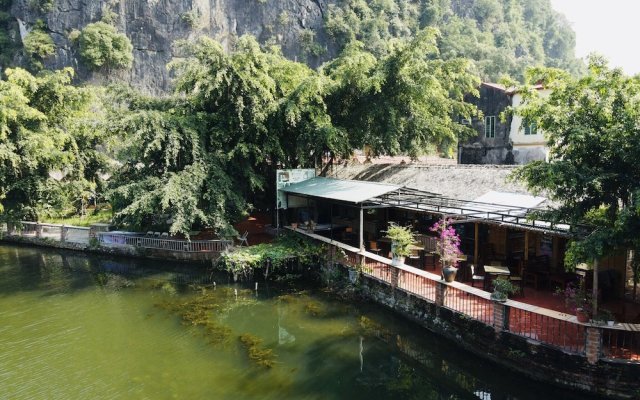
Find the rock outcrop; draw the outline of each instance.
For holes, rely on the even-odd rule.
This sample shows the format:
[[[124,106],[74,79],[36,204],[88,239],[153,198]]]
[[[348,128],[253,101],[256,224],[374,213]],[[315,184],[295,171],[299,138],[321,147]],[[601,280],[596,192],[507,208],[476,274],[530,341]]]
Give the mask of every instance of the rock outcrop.
[[[73,0],[54,0],[46,13],[35,5],[39,0],[14,0],[11,13],[27,31],[39,19],[43,20],[56,46],[56,54],[44,61],[47,68],[73,67],[81,80],[103,82],[109,79],[118,78],[150,93],[170,90],[171,80],[165,65],[175,56],[174,42],[181,39],[188,39],[206,35],[220,40],[226,48],[230,47],[235,39],[245,34],[253,34],[261,43],[273,43],[281,46],[284,55],[292,59],[303,58],[308,64],[315,66],[336,53],[323,28],[323,16],[327,8],[327,0],[103,0],[95,1]],[[126,34],[133,44],[134,62],[131,70],[111,72],[112,76],[106,76],[106,72],[91,72],[80,62],[78,51],[69,39],[70,32],[81,29],[88,24],[103,19],[107,13],[118,30]],[[310,39],[327,50],[319,55],[308,51]]]

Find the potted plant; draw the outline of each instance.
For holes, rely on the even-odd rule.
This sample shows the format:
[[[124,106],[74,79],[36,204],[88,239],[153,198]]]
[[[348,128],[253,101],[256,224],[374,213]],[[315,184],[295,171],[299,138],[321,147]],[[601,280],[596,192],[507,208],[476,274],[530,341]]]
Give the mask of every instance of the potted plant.
[[[584,281],[580,281],[578,284],[572,283],[567,284],[564,290],[559,288],[556,293],[565,297],[565,304],[571,311],[575,313],[578,322],[585,323],[589,322],[592,312],[592,295],[585,289]]]
[[[606,323],[608,326],[612,326],[615,324],[615,320],[612,312],[606,309],[599,309],[597,314],[598,315],[594,316],[594,321],[596,321],[602,324]]]
[[[459,248],[460,244],[460,239],[454,228],[451,225],[451,221],[443,218],[442,220],[435,223],[430,229],[432,232],[436,232],[438,235],[438,239],[436,243],[436,252],[439,256],[442,263],[442,277],[447,282],[454,282],[457,271],[457,265],[462,253]]]
[[[314,232],[316,225],[315,221],[311,220],[310,220],[306,222],[306,227],[309,232]]]
[[[494,290],[491,295],[491,299],[495,301],[501,302],[505,302],[510,294],[514,294],[518,292],[519,288],[513,284],[507,279],[503,277],[499,277],[493,281]]]
[[[411,231],[410,227],[403,227],[391,222],[387,231],[386,232],[387,237],[392,241],[391,250],[393,256],[392,265],[402,265],[406,256],[410,255],[410,245],[414,243],[415,239],[415,234]]]

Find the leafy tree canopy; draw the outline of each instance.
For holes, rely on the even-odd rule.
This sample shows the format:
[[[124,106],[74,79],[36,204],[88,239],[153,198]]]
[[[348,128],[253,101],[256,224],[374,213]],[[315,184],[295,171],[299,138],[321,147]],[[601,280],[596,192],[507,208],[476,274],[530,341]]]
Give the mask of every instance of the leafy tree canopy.
[[[22,69],[7,69],[6,79],[0,80],[0,204],[4,210],[0,218],[7,220],[37,220],[40,216],[63,209],[78,198],[91,182],[95,182],[98,172],[104,170],[106,160],[95,148],[105,140],[97,134],[100,107],[95,106],[95,98],[90,90],[71,86],[73,71],[69,69],[55,72],[44,72],[34,76]]]
[[[232,53],[226,53],[218,42],[205,37],[184,45],[187,57],[173,62],[171,66],[176,74],[176,96],[164,99],[150,99],[128,92],[117,95],[121,107],[113,111],[113,132],[128,139],[120,154],[126,163],[114,177],[112,199],[118,222],[141,228],[166,224],[173,233],[188,234],[192,226],[213,226],[220,232],[228,231],[228,224],[249,208],[248,199],[259,201],[259,195],[272,189],[268,186],[276,168],[283,167],[313,166],[316,160],[327,152],[335,156],[348,157],[354,149],[369,145],[376,154],[394,154],[405,151],[416,156],[434,144],[446,151],[467,128],[454,122],[452,116],[469,115],[475,112],[473,107],[463,102],[463,94],[476,91],[478,81],[469,71],[469,63],[463,60],[442,61],[437,58],[436,30],[421,31],[414,40],[397,41],[385,57],[378,59],[355,42],[337,59],[318,72],[302,64],[285,59],[276,47],[263,49],[251,35],[241,37]]]
[[[437,43],[443,59],[464,57],[474,60],[482,79],[496,81],[503,75],[509,75],[521,80],[526,67],[542,65],[567,69],[572,72],[581,72],[581,63],[574,57],[575,35],[564,17],[553,10],[549,0],[341,0],[329,6],[326,29],[341,48],[356,40],[366,44],[366,49],[379,57],[390,51],[388,39],[412,37],[424,27],[436,27],[443,32]]]
[[[102,21],[89,24],[81,31],[79,38],[80,55],[89,68],[96,70],[101,68],[112,69],[125,69],[131,67],[133,60],[133,48],[131,43],[127,36],[118,32],[115,27]]]
[[[565,261],[568,267],[606,255],[618,248],[627,247],[638,248],[637,232],[640,228],[640,169],[637,162],[640,156],[640,78],[625,76],[620,69],[610,69],[602,58],[592,56],[589,60],[589,74],[577,80],[561,70],[538,68],[530,70],[527,76],[528,83],[541,82],[553,92],[547,99],[541,98],[530,85],[522,88],[525,101],[523,107],[515,110],[526,119],[536,122],[547,136],[551,162],[535,162],[518,169],[516,177],[524,180],[531,189],[544,192],[561,205],[547,216],[557,221],[563,220],[575,225],[585,222],[597,228],[581,240],[572,242]]]

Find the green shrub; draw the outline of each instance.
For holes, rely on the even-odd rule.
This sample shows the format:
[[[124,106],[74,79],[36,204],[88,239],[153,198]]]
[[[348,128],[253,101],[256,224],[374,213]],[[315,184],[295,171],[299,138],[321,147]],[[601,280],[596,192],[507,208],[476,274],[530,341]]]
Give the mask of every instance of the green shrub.
[[[192,10],[187,12],[186,12],[181,15],[181,19],[185,24],[191,28],[193,28],[197,27],[200,17],[200,16],[197,10]]]
[[[43,30],[38,28],[35,28],[25,36],[23,43],[25,54],[28,56],[36,68],[41,68],[42,65],[41,61],[54,54],[55,52],[55,45],[50,35]]]
[[[29,3],[29,7],[34,10],[37,11],[45,13],[53,10],[54,4],[54,0],[30,0]]]
[[[88,25],[82,30],[79,37],[80,55],[89,68],[95,70],[103,68],[109,69],[114,68],[119,69],[130,68],[133,62],[132,45],[126,35],[117,32],[116,28],[104,22],[97,22]]]

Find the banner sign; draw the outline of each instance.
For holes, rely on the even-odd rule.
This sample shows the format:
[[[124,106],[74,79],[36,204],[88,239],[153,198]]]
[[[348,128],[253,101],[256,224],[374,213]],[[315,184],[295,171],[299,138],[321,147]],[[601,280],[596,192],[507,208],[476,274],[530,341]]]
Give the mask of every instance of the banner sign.
[[[288,207],[286,194],[280,190],[287,186],[310,179],[316,176],[315,169],[288,169],[286,170],[277,170],[276,175],[277,200],[276,209],[285,209]]]

